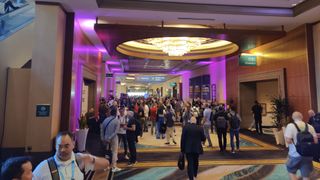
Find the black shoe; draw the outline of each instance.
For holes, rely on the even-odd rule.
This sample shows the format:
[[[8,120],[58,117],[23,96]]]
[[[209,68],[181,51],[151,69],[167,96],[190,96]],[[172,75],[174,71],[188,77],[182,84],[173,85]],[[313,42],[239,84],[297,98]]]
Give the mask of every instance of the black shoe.
[[[173,142],[176,146],[177,143],[174,141]]]

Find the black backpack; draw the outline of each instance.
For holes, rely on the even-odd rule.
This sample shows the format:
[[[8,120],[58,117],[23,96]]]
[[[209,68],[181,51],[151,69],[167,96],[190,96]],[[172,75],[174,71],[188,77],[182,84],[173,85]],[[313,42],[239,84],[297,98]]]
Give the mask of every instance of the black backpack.
[[[320,133],[320,113],[317,113],[313,118],[311,124],[314,128],[316,132],[316,133]]]
[[[139,122],[136,118],[134,119],[136,127],[135,132],[136,135],[139,136],[141,135],[142,131],[142,126],[140,122],[140,120]]]
[[[238,129],[240,126],[240,120],[237,115],[238,114],[233,115],[230,113],[231,116],[230,121],[230,128],[233,129]]]
[[[319,153],[318,151],[317,153],[317,144],[314,143],[314,138],[312,134],[308,131],[308,126],[306,122],[305,125],[305,130],[303,131],[300,130],[298,126],[294,121],[293,123],[298,131],[297,137],[297,141],[295,145],[297,152],[302,156],[308,157],[312,157]]]
[[[217,117],[216,124],[217,128],[224,129],[227,127],[227,121],[225,117],[226,116],[218,115]]]

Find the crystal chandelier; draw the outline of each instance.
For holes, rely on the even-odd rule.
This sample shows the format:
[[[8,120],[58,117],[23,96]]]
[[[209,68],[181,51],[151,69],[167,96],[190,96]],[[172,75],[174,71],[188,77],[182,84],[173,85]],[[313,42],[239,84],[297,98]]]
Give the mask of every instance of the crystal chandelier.
[[[166,53],[170,56],[182,56],[187,53],[191,51],[193,49],[199,46],[204,43],[208,40],[208,38],[192,37],[164,37],[162,38],[151,38],[145,39],[146,42],[160,49],[165,53]]]

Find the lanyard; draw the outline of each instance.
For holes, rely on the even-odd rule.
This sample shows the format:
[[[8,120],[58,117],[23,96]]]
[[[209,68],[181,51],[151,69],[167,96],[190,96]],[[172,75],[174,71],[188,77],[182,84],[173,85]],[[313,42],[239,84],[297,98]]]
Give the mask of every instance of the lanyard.
[[[71,180],[75,180],[74,175],[75,169],[75,165],[73,160],[72,162],[72,175]],[[60,173],[59,169],[58,171],[60,176],[62,180],[65,180],[63,173]]]

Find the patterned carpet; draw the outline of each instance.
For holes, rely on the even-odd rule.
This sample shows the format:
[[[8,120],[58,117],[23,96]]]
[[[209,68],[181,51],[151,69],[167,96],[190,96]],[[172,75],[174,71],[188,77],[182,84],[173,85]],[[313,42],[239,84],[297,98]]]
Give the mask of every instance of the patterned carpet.
[[[198,173],[197,180],[233,180],[237,179],[242,180],[255,180],[259,179],[270,180],[274,180],[278,179],[281,180],[285,180],[289,179],[285,166],[286,165],[280,164],[282,165],[232,165],[210,166],[201,166]],[[188,179],[187,177],[186,170],[182,171],[174,167],[156,167],[154,168],[136,168],[126,169],[120,172],[116,173],[114,179],[117,180],[123,179],[132,180],[177,180]],[[320,171],[315,170],[312,175],[310,179],[320,179]]]
[[[277,179],[282,180],[289,179],[285,166],[287,154],[287,149],[283,147],[272,144],[271,141],[262,141],[257,138],[255,133],[250,134],[246,133],[240,135],[240,151],[235,154],[230,153],[229,136],[227,138],[227,152],[221,154],[219,151],[216,134],[211,134],[213,148],[204,148],[205,152],[200,157],[200,165],[197,180],[202,179],[206,180],[217,179],[228,180],[239,179],[248,180],[265,179],[272,180]],[[179,144],[165,145],[166,139],[157,139],[149,133],[144,133],[143,138],[139,138],[139,142],[137,145],[137,157],[138,163],[133,167],[128,167],[127,162],[124,158],[122,145],[118,157],[118,167],[122,168],[122,171],[115,173],[114,179],[145,180],[175,180],[188,179],[186,170],[181,171],[176,167],[180,149],[179,145],[181,133],[181,128],[177,126],[175,139]],[[91,153],[99,156],[103,156],[99,142],[99,136],[89,136],[87,144],[87,150]],[[320,169],[313,171],[312,179],[320,179]],[[262,140],[264,139],[273,138],[272,136],[263,136]]]

